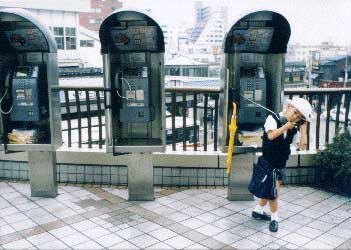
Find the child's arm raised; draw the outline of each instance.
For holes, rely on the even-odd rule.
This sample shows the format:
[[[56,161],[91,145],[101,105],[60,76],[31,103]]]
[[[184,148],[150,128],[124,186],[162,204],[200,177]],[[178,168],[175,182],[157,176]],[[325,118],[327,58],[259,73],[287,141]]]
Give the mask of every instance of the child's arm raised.
[[[306,150],[307,148],[307,122],[304,123],[304,124],[300,126],[300,132],[301,136],[300,140],[299,145],[300,150]]]
[[[269,140],[273,140],[275,139],[284,133],[286,130],[294,128],[295,124],[295,123],[292,122],[288,122],[281,127],[277,129],[268,131],[267,134]]]

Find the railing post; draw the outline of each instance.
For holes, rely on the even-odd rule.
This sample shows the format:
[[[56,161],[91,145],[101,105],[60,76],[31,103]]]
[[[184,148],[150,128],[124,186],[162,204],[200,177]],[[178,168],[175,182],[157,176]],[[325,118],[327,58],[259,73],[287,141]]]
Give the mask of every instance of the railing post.
[[[322,98],[322,94],[318,94],[318,100],[317,115],[316,132],[316,148],[318,151],[319,147],[319,142],[320,140],[319,141],[320,130],[319,132],[320,128],[320,122],[321,108]]]
[[[346,110],[345,119],[345,130],[347,130],[348,124],[349,115],[350,107],[350,101],[351,97],[350,92],[346,92],[348,93],[345,93],[345,99],[344,106]]]
[[[71,147],[71,141],[72,137],[71,132],[71,114],[70,109],[69,94],[69,90],[64,90],[65,99],[66,113],[67,121],[68,143],[68,147]]]
[[[91,116],[90,103],[90,99],[89,92],[87,89],[85,92],[86,98],[87,112],[87,116],[88,132],[88,147],[91,148],[92,148],[92,143],[91,126]]]
[[[186,127],[186,92],[184,92],[182,96],[182,109],[183,125],[183,151],[186,151],[186,138],[187,140],[186,136],[187,134]]]
[[[176,93],[174,92],[173,91],[171,95],[172,117],[172,150],[175,151],[176,151],[176,135],[175,122],[176,106]]]
[[[97,102],[98,118],[99,134],[99,148],[102,148],[102,126],[101,111],[101,107],[100,92],[98,91],[94,92],[96,93]]]
[[[217,151],[218,132],[218,103],[219,95],[217,94],[214,95],[215,101],[215,106],[214,123],[214,151]]]
[[[205,96],[204,105],[204,119],[203,117],[204,121],[204,151],[207,151],[207,113],[208,99],[208,95],[207,93],[203,96]]]
[[[327,94],[327,106],[326,104],[327,109],[326,124],[325,140],[325,144],[328,144],[329,142],[329,132],[330,116],[330,112],[333,100],[333,95],[331,94]]]
[[[194,151],[197,151],[197,94],[198,93],[194,92],[193,101],[193,120],[194,128],[193,126],[194,140]]]
[[[78,147],[81,148],[82,142],[81,119],[80,101],[79,98],[79,91],[77,90],[75,90],[75,95],[76,105],[78,120]]]
[[[335,134],[337,134],[339,128],[340,118],[339,119],[340,113],[341,102],[341,98],[342,96],[340,92],[336,94],[338,95],[336,97],[337,101],[337,108],[336,119],[335,130]]]

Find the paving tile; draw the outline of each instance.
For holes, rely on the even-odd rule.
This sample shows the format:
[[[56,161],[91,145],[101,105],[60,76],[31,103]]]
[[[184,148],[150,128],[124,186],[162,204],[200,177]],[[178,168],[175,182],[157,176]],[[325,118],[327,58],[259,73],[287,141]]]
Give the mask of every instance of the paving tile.
[[[345,242],[345,239],[338,237],[338,236],[327,233],[325,233],[317,238],[318,241],[325,243],[333,247],[337,247],[341,245],[341,244]]]
[[[32,247],[32,244],[25,239],[21,239],[21,240],[16,241],[3,245],[4,249],[12,249],[10,250],[17,249],[26,249]]]
[[[208,238],[208,236],[201,233],[194,231],[196,230],[193,230],[186,232],[182,234],[185,237],[191,240],[196,242],[200,242]]]
[[[85,242],[89,241],[89,238],[88,238],[82,234],[77,232],[78,233],[71,234],[64,237],[59,240],[63,241],[66,245],[70,246],[74,246],[82,243]]]
[[[299,214],[296,214],[296,215],[289,217],[288,220],[289,220],[296,223],[303,225],[305,225],[315,220],[311,218],[310,217]]]
[[[161,206],[159,207],[158,207],[154,209],[153,208],[153,212],[158,214],[161,215],[165,216],[172,213],[176,212],[176,210],[171,208],[167,206]]]
[[[351,230],[344,229],[339,227],[335,227],[331,229],[327,232],[330,234],[337,236],[346,240],[350,238],[351,238]]]
[[[306,225],[309,226],[309,227],[317,229],[322,231],[325,232],[329,230],[334,227],[334,225],[329,224],[325,222],[317,220],[315,220],[310,223]]]
[[[24,230],[27,229],[36,227],[38,224],[33,221],[29,219],[27,219],[22,221],[21,221],[13,223],[14,224],[11,224],[12,227],[18,231]]]
[[[311,241],[311,238],[306,237],[298,234],[296,233],[290,233],[292,234],[285,235],[282,239],[290,243],[294,244],[298,246],[302,246],[306,244],[310,241]]]
[[[181,201],[177,201],[173,202],[166,205],[172,209],[176,209],[174,210],[180,211],[186,208],[190,207],[190,205],[185,203]]]
[[[185,220],[179,223],[181,224],[192,229],[195,229],[200,227],[206,225],[206,222],[204,222],[198,219],[194,218],[190,218],[190,219]]]
[[[271,235],[263,233],[264,232],[258,232],[254,234],[247,237],[247,239],[248,239],[262,245],[266,245],[277,240],[277,238]]]
[[[181,212],[177,212],[170,214],[165,217],[176,222],[180,222],[186,220],[190,218],[190,216]]]
[[[177,236],[177,233],[174,232],[170,230],[165,228],[162,228],[148,233],[148,234],[161,241],[164,241],[170,238]]]
[[[116,234],[124,239],[128,240],[132,238],[134,238],[143,234],[145,233],[143,232],[138,229],[133,227],[130,227],[122,230],[117,231]]]
[[[157,243],[154,245],[148,247],[145,249],[151,250],[170,249],[174,249],[174,248],[162,242],[158,242],[160,243]]]
[[[259,244],[247,239],[244,239],[237,241],[230,245],[236,248],[237,249],[257,249],[261,247],[262,245]]]
[[[300,235],[308,237],[312,239],[317,237],[323,234],[324,232],[307,226],[303,226],[305,227],[300,228],[295,232],[299,234],[300,234]]]
[[[183,213],[188,215],[192,217],[194,217],[205,213],[206,211],[196,207],[188,207],[190,208],[183,209],[182,212]]]
[[[309,249],[321,249],[325,250],[330,249],[335,249],[332,246],[325,243],[317,240],[312,240],[314,241],[311,241],[305,245],[304,244],[304,248]]]
[[[226,217],[231,215],[235,213],[235,212],[229,209],[222,207],[215,209],[210,212],[218,216],[222,217]]]
[[[200,250],[204,249],[202,250],[210,249],[198,243],[196,243],[192,245],[187,247],[186,249]]]
[[[27,220],[29,218],[25,215],[20,213],[21,212],[17,212],[15,213],[14,213],[10,215],[4,216],[2,217],[6,222],[10,224],[21,221]]]
[[[115,245],[109,247],[108,249],[119,249],[124,250],[131,249],[129,250],[136,249],[141,249],[139,248],[133,244],[127,241],[123,241],[123,242],[115,244]]]
[[[40,245],[45,243],[48,242],[56,240],[56,238],[52,235],[50,233],[44,232],[45,233],[38,234],[27,238],[28,241],[34,245]]]
[[[105,235],[101,237],[94,239],[94,241],[103,246],[106,248],[111,247],[109,246],[115,245],[124,241],[126,241],[125,240],[115,234],[112,233],[112,234]]]
[[[203,203],[195,204],[194,206],[201,209],[206,211],[210,211],[218,208],[219,207],[221,206],[208,202],[201,202]]]
[[[234,234],[227,230],[212,237],[214,239],[224,243],[228,245],[232,244],[233,243],[242,239],[243,238],[239,236]]]
[[[167,228],[179,234],[182,234],[191,230],[191,228],[190,228],[178,223],[173,223],[175,224],[168,225]]]
[[[236,235],[238,235],[242,237],[246,237],[253,234],[257,232],[258,231],[253,229],[242,225],[238,225],[240,226],[235,227],[229,231]]]
[[[155,238],[149,235],[145,234],[142,235],[138,236],[129,240],[129,242],[130,242],[136,246],[143,249],[158,243],[160,242]]]
[[[48,231],[52,230],[66,226],[66,224],[64,222],[60,221],[52,221],[54,222],[44,223],[46,224],[41,224],[41,226],[44,230]]]
[[[9,225],[4,225],[6,226],[1,226],[0,235],[1,236],[9,234],[16,232],[16,230],[12,227]]]
[[[333,215],[327,214],[325,215],[324,215],[318,218],[318,220],[325,222],[329,224],[333,224],[335,225],[340,223],[345,220],[343,219],[345,218],[338,217]]]
[[[110,234],[110,231],[100,226],[99,226],[88,229],[84,230],[84,231],[78,228],[76,229],[78,230],[83,234],[89,238],[91,239],[95,239],[105,235]]]
[[[187,247],[195,243],[194,241],[188,239],[183,236],[178,235],[163,242],[165,243],[173,248],[178,249],[182,249]]]
[[[276,243],[276,242],[272,242],[268,244],[262,248],[260,249],[273,249],[271,250],[281,249],[282,247],[282,245]]]
[[[167,197],[177,200],[182,200],[190,197],[189,195],[182,192],[179,192],[172,194]]]
[[[88,220],[84,220],[86,221],[82,221],[77,223],[71,224],[71,227],[77,230],[82,231],[96,227],[97,227],[97,224],[94,223]]]
[[[293,232],[302,227],[302,225],[296,223],[288,220],[283,220],[285,221],[279,222],[279,228],[282,228],[288,231]]]
[[[222,242],[212,238],[208,238],[198,243],[210,249],[221,249],[225,247],[226,245],[226,244]]]
[[[77,231],[71,227],[69,226],[66,226],[62,227],[48,231],[51,232],[49,233],[55,236],[56,238],[60,239],[66,236],[77,233]]]
[[[226,219],[228,219],[237,223],[241,224],[246,222],[252,219],[250,218],[252,217],[249,217],[239,213],[235,213],[237,214],[234,214],[230,216],[226,217]]]
[[[135,226],[135,228],[136,228],[146,233],[162,228],[161,226],[155,223],[148,221],[143,223],[142,223]]]
[[[204,213],[195,217],[196,218],[205,222],[210,223],[220,219],[222,218],[209,212],[205,212],[207,213]]]
[[[104,249],[104,247],[95,242],[91,240],[90,240],[72,247],[72,249],[82,250],[89,249],[93,250]]]
[[[210,224],[206,224],[208,225],[205,225],[201,227],[196,229],[196,231],[197,231],[205,235],[209,236],[213,236],[220,233],[224,231],[223,229],[217,227]]]
[[[175,202],[176,200],[169,197],[160,197],[162,198],[155,199],[155,203],[156,202],[162,205],[165,205]]]
[[[221,219],[212,223],[212,225],[213,225],[225,230],[234,228],[234,227],[238,226],[238,223],[232,221],[226,218],[222,218],[224,219]]]
[[[42,250],[46,250],[50,249],[51,250],[68,249],[68,246],[61,241],[60,240],[56,240],[54,241],[48,242],[37,246],[38,249]]]

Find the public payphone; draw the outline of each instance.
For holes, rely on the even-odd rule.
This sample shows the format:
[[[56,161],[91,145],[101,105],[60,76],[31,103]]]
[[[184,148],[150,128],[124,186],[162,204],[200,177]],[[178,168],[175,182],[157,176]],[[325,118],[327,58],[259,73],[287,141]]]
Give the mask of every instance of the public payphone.
[[[264,74],[263,67],[254,66],[250,66],[244,66],[240,67],[240,100],[238,114],[238,120],[239,126],[242,124],[258,125],[262,125],[266,117],[266,111],[253,103],[254,102],[266,107],[266,80]]]
[[[232,102],[236,102],[238,106],[238,133],[244,137],[248,138],[247,142],[242,138],[235,140],[244,146],[261,143],[262,128],[268,113],[263,107],[265,107],[278,113],[281,109],[281,96],[283,93],[283,79],[285,58],[285,54],[287,50],[287,45],[290,35],[290,26],[287,20],[281,14],[271,11],[257,11],[249,14],[236,20],[227,33],[224,42],[224,64],[222,73],[222,77],[224,84],[224,93],[221,97],[221,104],[224,107],[220,109],[220,118],[221,139],[220,144],[226,152],[229,138],[228,125],[232,112]]]
[[[157,23],[147,15],[139,11],[121,10],[113,13],[104,20],[100,29],[101,51],[103,55],[104,71],[104,83],[106,91],[106,119],[107,129],[106,142],[108,151],[112,148],[113,153],[144,152],[152,152],[163,151],[165,146],[165,132],[164,115],[165,111],[163,71],[164,63],[164,44],[162,31]]]
[[[56,174],[56,149],[62,144],[61,131],[61,112],[58,85],[57,50],[56,43],[51,33],[31,12],[22,9],[10,8],[0,10],[0,114],[1,151],[9,152],[28,151],[29,172],[32,196],[56,197],[57,193]]]

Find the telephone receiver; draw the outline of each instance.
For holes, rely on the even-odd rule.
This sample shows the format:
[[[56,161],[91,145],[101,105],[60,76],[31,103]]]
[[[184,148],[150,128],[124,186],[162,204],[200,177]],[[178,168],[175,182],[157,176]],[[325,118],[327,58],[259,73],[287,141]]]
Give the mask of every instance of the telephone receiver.
[[[298,130],[300,127],[300,126],[304,124],[305,120],[303,119],[300,120],[295,123],[295,126]],[[283,125],[287,123],[288,121],[286,117],[282,116],[280,118],[279,116],[280,123]]]
[[[9,98],[10,100],[11,96],[9,93],[10,87],[10,83],[12,76],[13,72],[10,69],[6,76],[4,85],[5,89],[5,91],[3,95],[0,99],[0,110],[1,114],[6,115],[7,115],[12,111],[13,107],[13,105],[11,105],[10,109],[8,111],[4,111],[2,107],[3,101],[5,98],[6,96],[8,100]]]

